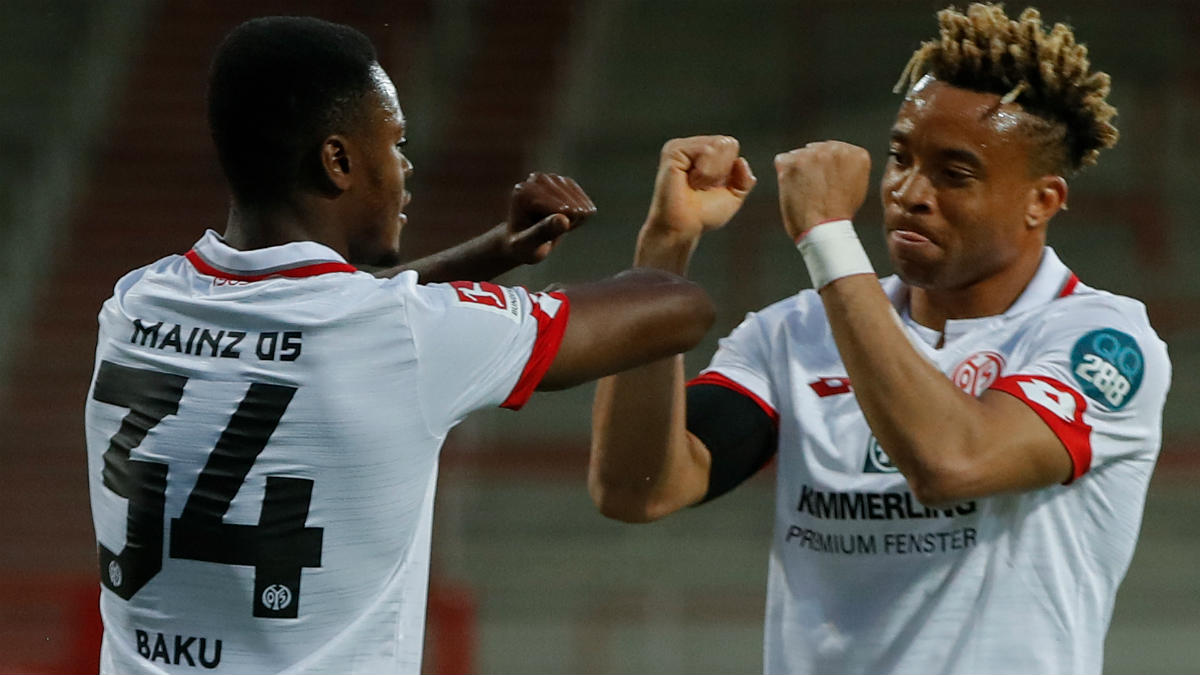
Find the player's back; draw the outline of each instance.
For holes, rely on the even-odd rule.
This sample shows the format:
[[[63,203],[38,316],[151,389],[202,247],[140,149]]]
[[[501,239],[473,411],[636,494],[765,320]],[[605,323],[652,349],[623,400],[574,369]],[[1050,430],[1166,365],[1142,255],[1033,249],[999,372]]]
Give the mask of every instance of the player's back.
[[[415,273],[390,281],[377,280],[335,260],[320,260],[324,246],[290,243],[290,268],[272,269],[270,256],[245,255],[267,279],[223,272],[195,254],[169,257],[124,277],[101,312],[96,365],[86,413],[89,474],[103,585],[101,608],[106,627],[101,670],[125,672],[268,671],[412,671],[419,670],[436,456],[447,425],[430,421],[419,380],[417,349],[407,315],[414,303]]]

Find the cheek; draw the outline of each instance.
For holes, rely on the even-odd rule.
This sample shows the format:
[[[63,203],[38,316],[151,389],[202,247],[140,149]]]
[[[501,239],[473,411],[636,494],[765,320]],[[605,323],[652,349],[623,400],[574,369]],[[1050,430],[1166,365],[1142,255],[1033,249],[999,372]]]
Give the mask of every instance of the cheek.
[[[889,194],[898,187],[902,180],[902,173],[893,166],[893,162],[889,161],[885,166],[880,182],[880,194],[881,200],[885,205],[889,200]]]

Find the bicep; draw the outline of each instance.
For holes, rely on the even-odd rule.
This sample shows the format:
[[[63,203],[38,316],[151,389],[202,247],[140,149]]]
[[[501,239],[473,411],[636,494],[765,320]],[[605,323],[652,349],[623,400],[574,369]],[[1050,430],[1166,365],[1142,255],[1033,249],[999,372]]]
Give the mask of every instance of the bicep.
[[[986,432],[981,440],[984,461],[976,463],[973,489],[967,491],[974,496],[1026,491],[1069,482],[1085,471],[1090,460],[1088,429],[1074,408],[1075,402],[1070,393],[1041,383],[1025,387],[1035,392],[1032,397],[1045,396],[1043,401],[1031,400],[1019,387],[1017,395],[1006,389],[992,389],[983,393],[978,400],[983,415]]]

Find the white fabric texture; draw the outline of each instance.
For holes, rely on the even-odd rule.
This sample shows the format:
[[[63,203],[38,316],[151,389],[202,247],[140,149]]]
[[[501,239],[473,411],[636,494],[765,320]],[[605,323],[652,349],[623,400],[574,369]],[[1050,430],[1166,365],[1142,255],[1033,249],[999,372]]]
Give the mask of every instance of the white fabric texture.
[[[545,371],[528,367],[533,357],[552,358],[567,315],[566,299],[493,285],[468,283],[419,285],[413,271],[385,281],[349,268],[335,251],[311,241],[240,253],[210,231],[187,256],[168,257],[122,277],[101,312],[95,375],[85,410],[92,509],[98,543],[116,553],[127,547],[131,502],[107,483],[121,484],[121,462],[136,469],[152,463],[166,467],[160,570],[127,600],[106,586],[100,606],[105,625],[101,672],[323,672],[416,673],[421,665],[432,518],[439,449],[449,429],[471,410],[502,404],[519,408]],[[252,400],[253,388],[294,391],[275,427],[259,419],[228,444],[241,449],[252,435],[270,434],[243,477],[222,475],[237,490],[224,513],[214,512],[197,487],[243,402]],[[143,403],[120,398],[154,395],[111,388],[114,372],[175,384],[177,409],[149,427],[124,460],[113,450],[124,424]],[[302,566],[296,583],[278,583],[272,590],[256,589],[256,558],[287,557],[301,525],[320,558]],[[204,551],[173,554],[173,535],[196,531],[195,520],[182,524],[192,496],[220,533]],[[311,488],[310,497],[281,501],[292,529],[268,521],[268,482],[283,479]],[[100,572],[134,584],[130,565],[120,560]],[[235,525],[245,526],[249,544],[239,545]],[[232,564],[199,558],[224,555],[236,559]],[[292,611],[294,618],[253,614]]]
[[[769,573],[764,652],[767,673],[1101,673],[1104,641],[1116,592],[1135,548],[1147,486],[1160,446],[1163,407],[1171,376],[1166,347],[1150,327],[1142,303],[1081,285],[1048,247],[1037,274],[1015,304],[1002,315],[947,322],[944,347],[936,349],[909,325],[905,327],[914,348],[972,396],[992,387],[1018,396],[1058,432],[1076,465],[1075,479],[1066,484],[1020,494],[998,495],[939,511],[920,506],[873,437],[854,396],[818,295],[810,289],[751,315],[721,344],[707,371],[723,374],[767,402],[780,416],[775,523]],[[881,282],[899,314],[906,315],[907,288],[892,276]]]

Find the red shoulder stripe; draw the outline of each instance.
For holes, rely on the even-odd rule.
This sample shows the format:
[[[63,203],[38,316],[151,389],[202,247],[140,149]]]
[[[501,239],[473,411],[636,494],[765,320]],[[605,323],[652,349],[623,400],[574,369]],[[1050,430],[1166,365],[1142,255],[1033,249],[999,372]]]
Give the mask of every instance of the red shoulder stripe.
[[[1072,272],[1055,298],[1061,298],[1069,296],[1073,293],[1080,281],[1077,275]]]

